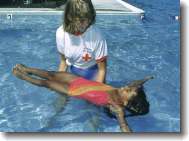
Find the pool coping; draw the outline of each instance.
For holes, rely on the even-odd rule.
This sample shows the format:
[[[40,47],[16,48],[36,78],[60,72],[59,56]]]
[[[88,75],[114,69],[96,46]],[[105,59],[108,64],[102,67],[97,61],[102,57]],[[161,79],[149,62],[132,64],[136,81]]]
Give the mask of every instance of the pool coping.
[[[60,15],[64,13],[64,11],[0,11],[0,15],[10,15],[8,14],[17,15]],[[124,15],[141,15],[138,13],[127,12],[117,11],[98,11],[95,13],[100,14],[105,14],[109,15],[107,14],[114,15],[121,15],[119,14]],[[142,12],[141,14],[143,14]]]

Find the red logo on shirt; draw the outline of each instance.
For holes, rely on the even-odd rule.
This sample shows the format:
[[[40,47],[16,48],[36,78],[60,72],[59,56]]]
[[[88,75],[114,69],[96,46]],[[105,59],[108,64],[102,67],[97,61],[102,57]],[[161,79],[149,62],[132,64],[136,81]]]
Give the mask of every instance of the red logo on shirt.
[[[81,58],[85,61],[88,61],[92,58],[89,53],[85,53],[85,55]]]

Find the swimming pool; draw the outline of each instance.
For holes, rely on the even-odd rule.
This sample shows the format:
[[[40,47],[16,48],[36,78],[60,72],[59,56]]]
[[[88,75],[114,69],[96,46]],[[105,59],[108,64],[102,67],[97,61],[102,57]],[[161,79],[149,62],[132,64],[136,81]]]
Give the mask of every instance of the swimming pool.
[[[38,87],[17,79],[11,73],[12,67],[17,63],[22,63],[32,67],[36,67],[51,70],[57,70],[59,62],[59,58],[55,42],[55,33],[58,26],[62,23],[61,19],[62,15],[58,14],[50,15],[37,15],[19,14],[13,15],[13,20],[8,20],[4,14],[0,14],[0,70],[0,131],[3,132],[54,132],[120,132],[119,127],[116,120],[110,118],[104,113],[102,109],[81,100],[70,98],[64,108],[64,98],[55,93],[43,88]],[[109,51],[108,70],[106,79],[108,84],[115,86],[122,86],[132,80],[142,78],[148,75],[154,75],[155,79],[145,84],[145,89],[150,105],[150,111],[147,115],[131,117],[127,118],[129,124],[135,132],[180,132],[180,50],[179,39],[180,35],[179,22],[169,17],[164,20],[147,17],[142,21],[138,15],[108,14],[98,14],[96,23],[103,32],[107,40]]]

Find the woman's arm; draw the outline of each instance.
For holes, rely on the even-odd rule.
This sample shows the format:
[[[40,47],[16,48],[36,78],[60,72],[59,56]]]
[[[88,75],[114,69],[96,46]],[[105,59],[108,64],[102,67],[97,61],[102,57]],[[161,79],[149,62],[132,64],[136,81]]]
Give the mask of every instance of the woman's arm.
[[[106,60],[96,63],[98,64],[98,72],[96,77],[96,81],[99,82],[104,83],[105,82],[106,70]]]
[[[61,59],[58,71],[64,71],[65,72],[67,68],[66,59],[64,55],[63,54],[59,54],[61,55]]]

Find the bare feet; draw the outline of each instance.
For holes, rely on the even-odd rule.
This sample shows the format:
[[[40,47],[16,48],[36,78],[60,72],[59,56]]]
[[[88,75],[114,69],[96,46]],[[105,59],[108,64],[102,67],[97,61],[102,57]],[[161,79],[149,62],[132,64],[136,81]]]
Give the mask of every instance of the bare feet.
[[[16,64],[15,66],[19,71],[27,73],[27,67],[25,65],[21,64]]]
[[[26,75],[20,71],[17,66],[17,65],[13,68],[12,72],[15,76],[21,79],[23,78],[23,75]]]
[[[26,66],[25,66],[21,64],[16,64],[13,68],[12,73],[17,77],[21,79],[24,79],[24,76],[28,74],[27,73]]]

